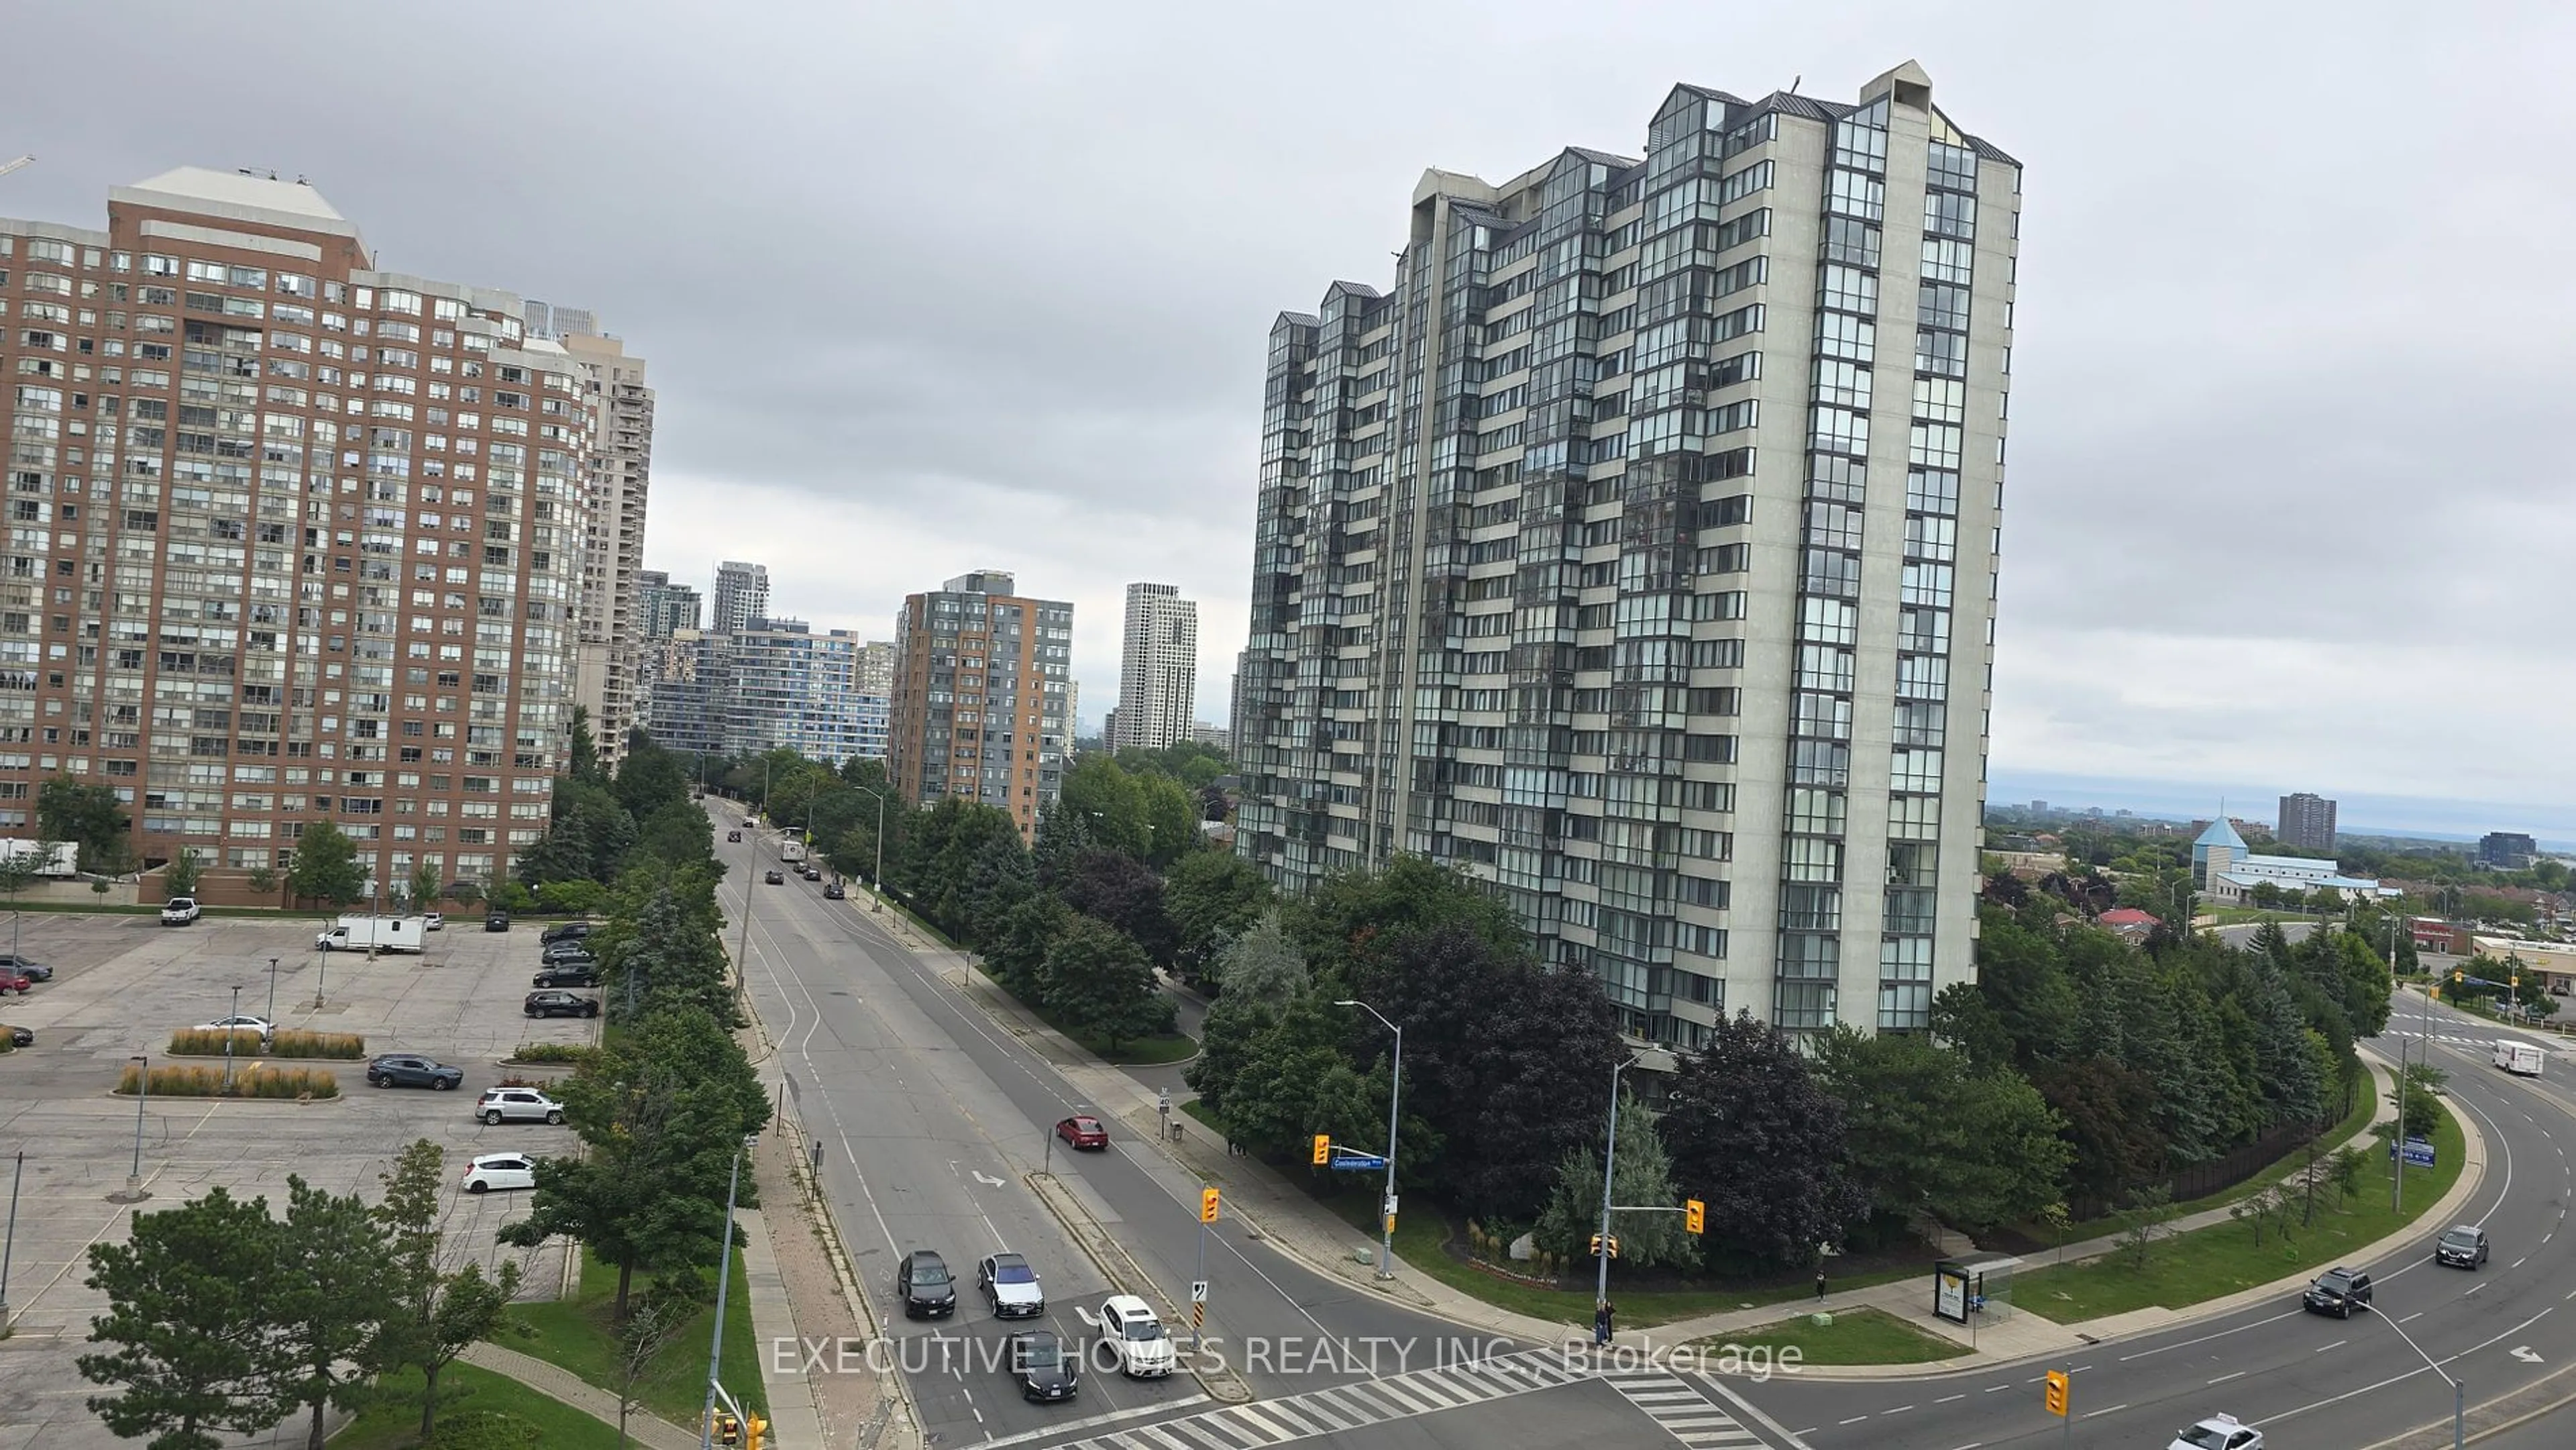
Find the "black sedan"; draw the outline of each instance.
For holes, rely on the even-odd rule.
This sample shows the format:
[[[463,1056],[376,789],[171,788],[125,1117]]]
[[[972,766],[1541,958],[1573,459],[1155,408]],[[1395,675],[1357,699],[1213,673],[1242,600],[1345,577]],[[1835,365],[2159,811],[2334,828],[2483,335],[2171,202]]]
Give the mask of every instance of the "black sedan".
[[[784,884],[785,877],[783,872],[778,869],[771,869],[766,872],[764,880],[765,884],[776,886]]]
[[[541,990],[529,993],[524,1000],[523,1009],[526,1016],[533,1017],[571,1016],[589,1018],[598,1016],[600,1003],[596,1000],[560,990]]]
[[[841,883],[837,881],[826,883],[823,892],[824,899],[835,900],[845,900],[845,890]]]
[[[550,962],[533,976],[532,985],[539,988],[593,988],[599,986],[600,980],[595,963],[586,962]]]
[[[506,932],[510,930],[511,922],[509,914],[503,910],[494,910],[486,914],[485,921],[485,932]]]
[[[367,1081],[375,1087],[420,1086],[442,1091],[452,1090],[461,1085],[463,1069],[420,1056],[404,1054],[389,1054],[376,1057],[369,1062],[366,1072]]]
[[[12,1025],[5,1029],[9,1034],[13,1048],[33,1047],[36,1039],[34,1031],[26,1026]]]
[[[1011,1373],[1027,1401],[1048,1402],[1073,1399],[1077,1394],[1079,1355],[1068,1351],[1054,1332],[1045,1330],[1031,1330],[1014,1333],[1009,1339]]]

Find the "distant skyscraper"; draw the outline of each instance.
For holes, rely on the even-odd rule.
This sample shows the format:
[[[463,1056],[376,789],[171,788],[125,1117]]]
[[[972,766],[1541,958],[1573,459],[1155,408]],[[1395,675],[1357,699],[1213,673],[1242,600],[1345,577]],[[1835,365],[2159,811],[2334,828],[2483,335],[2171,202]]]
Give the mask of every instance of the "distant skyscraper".
[[[1244,785],[1237,848],[1290,891],[1414,852],[1492,882],[1549,964],[1596,973],[1629,1032],[1689,1048],[1738,1010],[1785,1029],[1928,1030],[1937,991],[1974,978],[1977,872],[2021,166],[1934,106],[1930,78],[1910,62],[1866,83],[1851,103],[1782,91],[1754,101],[1686,84],[1666,95],[1636,157],[1571,147],[1500,183],[1429,170],[1406,199],[1392,288],[1334,282],[1315,314],[1281,313],[1269,333],[1250,616],[1233,736]]]
[[[680,629],[701,629],[702,597],[696,588],[683,584],[674,584],[665,571],[640,571],[638,612],[641,620],[641,635],[646,640],[669,639]]]
[[[887,700],[884,692],[869,693],[861,687],[862,659],[871,647],[847,630],[813,633],[802,620],[765,620],[730,637],[730,687],[724,705],[726,749],[737,755],[784,748],[835,765],[853,757],[882,758],[886,744]]]
[[[526,303],[529,333],[533,336],[557,340],[569,337],[598,335],[596,315],[588,309],[557,306],[540,301],[531,300]]]
[[[2481,838],[2476,859],[2482,864],[2504,870],[2526,870],[2540,852],[2534,837],[2528,834],[2511,832],[2492,832]]]
[[[718,565],[709,628],[718,633],[729,634],[740,631],[754,621],[768,617],[769,583],[766,566],[726,560]]]
[[[891,778],[907,802],[920,807],[948,796],[1009,810],[1025,838],[1033,837],[1040,810],[1057,797],[1072,730],[1069,683],[1072,604],[1017,596],[1012,574],[985,569],[951,579],[938,591],[908,595],[899,618],[888,756]]]
[[[641,711],[640,650],[643,623],[638,599],[648,503],[655,406],[643,359],[628,357],[620,340],[598,335],[583,312],[584,331],[564,334],[561,345],[582,367],[586,396],[593,414],[593,446],[588,456],[586,525],[583,536],[579,629],[575,657],[575,702],[589,711],[602,763],[615,767]]]
[[[1133,747],[1156,751],[1190,739],[1194,720],[1197,665],[1196,602],[1179,598],[1176,585],[1138,582],[1127,586],[1121,684],[1114,735],[1107,743],[1112,751]]]
[[[2337,801],[2308,793],[2296,793],[2279,797],[2276,837],[2282,844],[2329,852],[2335,850],[2337,831]]]

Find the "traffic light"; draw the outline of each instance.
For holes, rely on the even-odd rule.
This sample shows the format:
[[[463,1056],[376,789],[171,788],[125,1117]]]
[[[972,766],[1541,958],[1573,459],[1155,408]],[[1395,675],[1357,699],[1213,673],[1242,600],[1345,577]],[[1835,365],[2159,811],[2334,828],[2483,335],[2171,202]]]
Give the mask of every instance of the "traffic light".
[[[718,1412],[715,1417],[715,1437],[718,1444],[736,1446],[742,1444],[742,1425],[740,1420],[732,1413]]]
[[[1589,1256],[1598,1258],[1603,1255],[1605,1247],[1603,1235],[1595,1234],[1590,1237]],[[1606,1246],[1607,1257],[1616,1260],[1620,1253],[1618,1239],[1613,1235],[1608,1238]]]
[[[1703,1201],[1691,1198],[1684,1203],[1684,1226],[1687,1233],[1694,1235],[1703,1235],[1705,1228],[1705,1206]]]
[[[1220,1210],[1220,1192],[1217,1187],[1203,1187],[1200,1208],[1200,1221],[1204,1224],[1218,1222]]]
[[[769,1427],[769,1422],[755,1412],[747,1416],[745,1450],[762,1450],[766,1431]]]
[[[2052,1370],[2045,1374],[2045,1404],[2048,1413],[2061,1417],[2069,1415],[2070,1381],[2067,1372]]]
[[[1316,1166],[1325,1166],[1330,1162],[1331,1152],[1331,1141],[1328,1135],[1318,1134],[1312,1137],[1312,1164]]]

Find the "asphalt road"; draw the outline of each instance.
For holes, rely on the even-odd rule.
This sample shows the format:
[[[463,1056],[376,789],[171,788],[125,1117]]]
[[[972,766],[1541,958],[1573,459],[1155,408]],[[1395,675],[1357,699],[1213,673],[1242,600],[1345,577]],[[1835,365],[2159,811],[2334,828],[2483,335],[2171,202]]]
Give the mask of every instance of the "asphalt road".
[[[2448,1096],[2486,1135],[2491,1161],[2486,1179],[2456,1218],[2488,1229],[2494,1259],[2476,1275],[2431,1265],[2428,1242],[2446,1224],[2425,1223],[2420,1238],[2368,1266],[2377,1282],[2377,1312],[2342,1321],[2302,1313],[2294,1297],[2159,1334],[2115,1341],[2072,1357],[2076,1419],[2071,1431],[2041,1406],[2041,1363],[1929,1378],[1832,1383],[1782,1378],[1743,1393],[1815,1450],[1893,1446],[1948,1450],[2015,1445],[2162,1446],[2177,1429],[2211,1413],[2228,1413],[2265,1429],[2269,1450],[2362,1446],[2450,1414],[2453,1393],[2407,1339],[2467,1385],[2470,1404],[2506,1395],[2576,1361],[2576,1264],[2563,1244],[2573,1181],[2565,1144],[2576,1140],[2576,1077],[2562,1054],[2541,1081],[2508,1077],[2487,1063],[2495,1028],[2436,1008],[2426,1020],[2417,1001],[2404,1004],[2381,1050],[2416,1054],[2419,1021],[2434,1063],[2452,1073]]]
[[[1204,1274],[1198,1269],[1198,1184],[1149,1147],[1114,1140],[1108,1152],[1075,1155],[1049,1147],[1051,1125],[1084,1105],[1048,1063],[958,994],[872,920],[864,903],[828,902],[813,883],[762,884],[772,845],[752,838],[726,847],[728,908],[751,892],[747,981],[790,1084],[790,1106],[826,1148],[821,1178],[857,1269],[884,1321],[899,1328],[905,1375],[933,1446],[1047,1438],[1066,1421],[1116,1413],[1144,1420],[1211,1410],[1190,1375],[1143,1383],[1094,1372],[1074,1405],[1032,1406],[1016,1397],[993,1356],[1007,1332],[972,1292],[974,1261],[1004,1247],[1029,1255],[1049,1294],[1049,1325],[1071,1339],[1086,1334],[1081,1311],[1096,1307],[1108,1287],[1023,1179],[1049,1164],[1155,1280],[1157,1308],[1185,1303],[1192,1278],[1211,1283],[1209,1333],[1263,1398],[1351,1383],[1388,1368],[1393,1345],[1465,1341],[1467,1331],[1394,1308],[1364,1290],[1311,1273],[1223,1221],[1207,1231]],[[907,1325],[892,1299],[896,1261],[914,1248],[937,1248],[965,1281],[954,1321]]]

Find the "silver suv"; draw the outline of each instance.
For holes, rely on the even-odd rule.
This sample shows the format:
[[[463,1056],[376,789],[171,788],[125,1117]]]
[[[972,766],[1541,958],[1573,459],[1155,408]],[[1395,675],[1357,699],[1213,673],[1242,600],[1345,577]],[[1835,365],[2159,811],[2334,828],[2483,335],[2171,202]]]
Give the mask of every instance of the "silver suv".
[[[522,1088],[493,1088],[482,1094],[475,1109],[475,1116],[486,1125],[498,1125],[506,1121],[529,1121],[557,1124],[564,1122],[563,1105],[537,1090]]]

